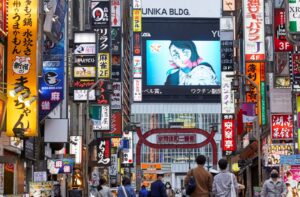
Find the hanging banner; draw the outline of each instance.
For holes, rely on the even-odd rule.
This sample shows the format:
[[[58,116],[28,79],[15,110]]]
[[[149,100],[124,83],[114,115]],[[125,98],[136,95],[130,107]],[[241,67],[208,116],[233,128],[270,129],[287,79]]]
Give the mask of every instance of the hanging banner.
[[[243,12],[244,16],[244,37],[245,45],[244,43],[245,49],[245,61],[264,61],[265,59],[265,47],[264,24],[264,0],[259,0],[255,1],[249,0],[245,0],[243,8],[244,8]]]
[[[8,97],[7,112],[7,130],[6,135],[9,136],[27,136],[25,137],[37,136],[38,132],[37,126],[38,114],[38,106],[36,101],[38,96],[37,61],[36,51],[38,50],[37,45],[37,39],[38,27],[37,22],[38,18],[38,1],[22,1],[8,0],[8,6],[11,10],[8,14],[8,31],[7,46],[8,44],[7,53],[7,92],[9,92],[12,97]]]
[[[97,139],[97,166],[110,166],[111,164],[111,144],[110,139],[106,139],[101,138]]]
[[[274,39],[274,46],[275,52],[283,52],[292,51],[293,49],[293,45],[288,42],[286,38],[286,31],[285,27],[286,27],[285,13],[285,9],[283,8],[276,8],[278,9],[274,9],[274,34],[275,32]]]
[[[111,137],[109,138],[113,137],[115,138],[116,137],[122,137],[122,116],[121,111],[114,111],[112,112],[111,125],[111,130],[107,132],[104,132],[103,135],[105,137]]]

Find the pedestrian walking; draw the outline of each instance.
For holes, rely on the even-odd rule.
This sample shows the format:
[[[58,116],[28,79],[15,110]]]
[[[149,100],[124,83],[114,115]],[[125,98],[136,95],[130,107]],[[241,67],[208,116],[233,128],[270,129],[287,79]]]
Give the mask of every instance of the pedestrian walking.
[[[158,175],[157,173],[157,180],[152,183],[151,184],[150,196],[153,197],[167,197],[165,186],[163,182],[162,182],[164,175],[163,173],[159,173]]]
[[[165,186],[166,188],[167,197],[175,197],[175,193],[174,190],[173,190],[171,185],[170,182],[166,182]]]
[[[130,178],[126,176],[124,176],[122,181],[122,185],[118,187],[118,192],[117,197],[136,197],[136,195],[134,189],[132,188]]]
[[[101,177],[99,181],[99,190],[98,192],[100,197],[113,197],[113,195],[110,189],[107,185],[107,181],[106,178],[102,177]]]
[[[213,183],[212,191],[215,197],[235,197],[237,196],[238,188],[238,184],[235,175],[227,170],[228,165],[228,161],[225,159],[220,159],[218,162],[219,169],[222,171],[219,174],[215,175]]]
[[[149,193],[145,186],[146,185],[142,185],[141,190],[139,192],[139,197],[148,197],[148,193]]]
[[[286,185],[283,180],[279,177],[279,174],[277,170],[275,169],[273,169],[270,174],[270,178],[265,181],[263,185],[261,193],[261,197],[285,197],[287,194]]]
[[[184,180],[184,185],[187,186],[191,177],[193,176],[195,180],[196,184],[196,188],[192,194],[191,193],[190,197],[209,197],[212,191],[212,176],[204,167],[206,161],[206,157],[203,155],[199,155],[196,159],[196,161],[198,165],[196,168],[194,168],[187,173],[187,175]]]

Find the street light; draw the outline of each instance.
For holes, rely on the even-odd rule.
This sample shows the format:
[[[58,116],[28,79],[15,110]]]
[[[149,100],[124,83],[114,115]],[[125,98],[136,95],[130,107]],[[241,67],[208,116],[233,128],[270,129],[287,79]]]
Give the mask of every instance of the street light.
[[[261,144],[261,138],[260,140],[261,131],[260,133],[261,127],[260,129],[258,114],[257,116],[254,120],[253,123],[255,127],[256,133],[255,132],[255,137],[258,142],[258,183],[260,187],[261,185],[261,175],[262,177],[261,170],[261,152],[260,148]],[[260,100],[260,94],[258,86],[255,82],[250,79],[247,75],[243,74],[236,74],[234,75],[226,75],[226,77],[239,77],[244,78],[250,82],[252,86],[253,85],[256,88],[257,92],[256,96],[257,106]]]

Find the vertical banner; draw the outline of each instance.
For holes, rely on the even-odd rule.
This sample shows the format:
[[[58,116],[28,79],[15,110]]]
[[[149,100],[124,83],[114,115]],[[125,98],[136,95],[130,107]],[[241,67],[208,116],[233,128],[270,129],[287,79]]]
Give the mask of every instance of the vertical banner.
[[[224,114],[234,114],[235,112],[234,94],[233,93],[231,87],[232,77],[227,77],[227,75],[232,75],[235,73],[233,72],[222,72],[222,76],[221,91],[221,104],[222,108],[221,113]]]
[[[285,27],[286,27],[285,13],[285,9],[283,8],[276,8],[278,9],[274,9],[274,34],[275,32],[274,39],[274,48],[275,52],[285,52],[292,51],[293,49],[293,45],[289,43],[287,39],[286,38],[286,31]]]
[[[8,14],[8,35],[7,42],[8,46],[7,53],[7,90],[12,97],[8,97],[7,124],[7,136],[24,136],[28,137],[33,136],[37,136],[38,132],[37,126],[38,112],[37,98],[38,94],[37,65],[37,58],[36,54],[37,48],[37,39],[38,28],[37,24],[38,10],[38,1],[8,0],[8,6],[11,10]]]
[[[271,134],[272,140],[289,140],[293,139],[293,122],[292,115],[286,114],[272,114],[271,117]]]
[[[133,78],[142,78],[142,56],[133,56]]]
[[[225,114],[227,115],[222,115],[222,151],[226,153],[226,155],[231,154],[232,154],[232,152],[236,150],[235,134],[234,115],[235,114]]]
[[[111,123],[111,130],[107,132],[104,132],[103,135],[105,137],[115,138],[116,137],[122,137],[122,116],[121,111],[114,111],[112,112]]]
[[[76,155],[75,156],[75,164],[81,164],[82,160],[82,136],[70,136],[70,154]]]
[[[101,138],[97,139],[97,166],[110,166],[111,164],[111,144],[110,139],[106,139]]]
[[[110,53],[98,53],[98,72],[97,76],[98,78],[109,79],[110,77]]]
[[[234,70],[233,55],[234,57],[233,50],[233,41],[225,40],[227,41],[221,41],[221,71],[232,71]]]
[[[122,83],[120,82],[113,82],[113,93],[111,95],[111,109],[114,110],[118,110],[122,109]]]
[[[257,103],[257,109],[256,114],[258,114],[259,118],[259,122],[261,125],[261,102],[258,100],[256,99],[259,99],[260,92],[261,72],[261,64],[264,64],[262,63],[246,63],[246,67],[245,72],[246,76],[248,76],[250,80],[251,80],[257,85],[258,89],[256,89],[256,87],[247,80],[246,81],[247,86],[249,86],[250,91],[246,92],[246,102],[255,103]]]
[[[111,164],[109,168],[110,184],[112,185],[116,185],[117,183],[118,167],[118,159],[117,154],[112,154],[111,157]]]
[[[142,80],[140,79],[133,79],[133,101],[142,101]]]
[[[299,16],[300,12],[299,8],[300,6],[300,1],[296,0],[288,0],[289,20],[289,32],[292,33],[298,33],[300,30],[300,20],[298,16]]]
[[[121,6],[120,0],[112,0],[111,3],[111,26],[114,27],[120,27],[121,25],[121,9],[120,4]]]
[[[300,54],[296,53],[294,54],[292,54],[292,74],[291,72],[293,79],[292,77],[293,85],[295,85],[299,86],[300,84]]]
[[[133,32],[141,32],[142,30],[142,10],[140,9],[134,9],[133,12]]]
[[[243,12],[244,16],[244,26],[245,56],[245,61],[261,61],[265,60],[265,47],[264,24],[264,0],[259,0],[255,1],[249,0],[245,0],[243,8],[244,8]]]

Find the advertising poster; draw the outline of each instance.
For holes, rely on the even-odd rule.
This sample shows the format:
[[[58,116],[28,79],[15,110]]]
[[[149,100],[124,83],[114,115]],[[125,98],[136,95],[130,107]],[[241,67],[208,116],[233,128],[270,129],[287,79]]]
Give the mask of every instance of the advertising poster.
[[[267,147],[267,152],[265,160],[266,162],[265,166],[271,167],[274,166],[280,166],[280,156],[283,155],[293,155],[294,153],[294,145],[292,144],[269,144]]]
[[[293,49],[293,45],[288,42],[286,38],[286,31],[285,27],[286,27],[285,13],[285,9],[283,8],[276,8],[278,9],[274,9],[274,34],[275,32],[274,39],[274,46],[275,52],[285,52],[292,51]]]
[[[74,67],[74,77],[77,78],[95,78],[96,76],[96,67],[91,67],[85,66],[87,67]]]
[[[37,23],[38,19],[38,1],[25,1],[19,4],[14,1],[9,1],[7,6],[11,9],[7,17],[8,22],[7,51],[7,90],[13,97],[8,96],[7,111],[7,116],[10,117],[7,121],[7,128],[6,135],[11,137],[18,136],[32,137],[38,135],[37,123],[38,121],[38,105],[36,101],[38,94],[38,86],[37,59],[36,52],[38,49],[37,43],[38,37],[37,35],[38,27]],[[22,22],[27,20],[31,21],[30,25]],[[18,101],[19,97],[22,98],[23,103]],[[24,101],[27,101],[27,105],[25,105]]]
[[[100,166],[110,166],[111,164],[111,151],[110,153],[111,144],[110,139],[99,138],[98,140],[97,138],[97,165]]]
[[[282,176],[287,188],[287,196],[293,196],[293,193],[296,194],[300,195],[300,191],[298,189],[298,183],[300,183],[300,166],[298,165],[284,165],[280,168],[283,176]]]
[[[29,182],[29,196],[32,197],[39,197],[45,196],[47,197],[52,196],[53,186],[53,182],[47,181],[49,182]]]
[[[289,27],[289,31],[292,33],[298,33],[300,30],[300,26],[299,21],[300,23],[298,16],[300,14],[300,10],[298,9],[300,6],[300,2],[295,0],[288,0],[289,19],[289,23],[290,23],[288,27]]]
[[[248,61],[264,61],[265,59],[265,48],[264,23],[264,5],[265,5],[263,0],[253,1],[249,0],[245,0],[243,8],[244,8],[243,12],[244,16],[243,15],[244,21],[244,30],[245,60]]]
[[[39,92],[39,109],[40,107],[39,115],[39,119],[41,120],[45,118],[63,99],[64,97],[63,93],[64,91],[64,62],[65,61],[62,60],[58,61],[44,61],[43,64],[43,76],[39,78],[40,87]]]

